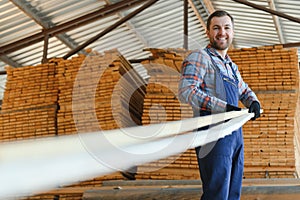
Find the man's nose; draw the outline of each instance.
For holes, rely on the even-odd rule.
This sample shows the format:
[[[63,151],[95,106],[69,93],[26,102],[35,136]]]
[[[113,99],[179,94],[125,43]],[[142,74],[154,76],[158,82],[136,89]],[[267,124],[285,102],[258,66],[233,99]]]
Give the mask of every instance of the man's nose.
[[[220,36],[221,35],[225,34],[226,30],[225,32],[225,28],[220,28],[219,31]]]

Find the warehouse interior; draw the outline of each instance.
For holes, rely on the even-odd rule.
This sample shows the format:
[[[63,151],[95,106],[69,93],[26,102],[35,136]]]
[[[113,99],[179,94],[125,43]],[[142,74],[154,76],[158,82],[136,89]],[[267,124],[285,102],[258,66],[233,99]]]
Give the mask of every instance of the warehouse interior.
[[[1,100],[0,127],[0,140],[5,143],[31,139],[71,135],[102,130],[112,130],[128,127],[161,123],[192,118],[192,109],[187,105],[180,103],[177,97],[178,82],[182,61],[192,50],[205,47],[208,42],[205,32],[205,24],[208,17],[214,10],[223,9],[229,12],[235,18],[235,36],[229,55],[238,66],[244,79],[258,96],[262,104],[263,112],[260,120],[247,122],[243,127],[245,147],[245,159],[243,199],[297,199],[300,195],[300,145],[299,57],[300,43],[297,36],[300,30],[299,1],[293,0],[122,0],[50,0],[1,0],[0,5],[0,96]],[[76,200],[81,199],[199,199],[201,186],[195,153],[193,149],[189,149],[183,153],[138,166],[137,174],[117,172],[67,185],[61,185],[57,188],[24,197],[22,199]]]

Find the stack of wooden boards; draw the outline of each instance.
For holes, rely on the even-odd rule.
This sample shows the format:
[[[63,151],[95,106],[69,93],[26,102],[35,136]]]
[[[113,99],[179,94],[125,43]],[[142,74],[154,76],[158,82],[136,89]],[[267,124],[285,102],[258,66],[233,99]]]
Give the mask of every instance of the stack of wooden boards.
[[[137,69],[115,50],[107,51],[103,56],[93,52],[88,56],[80,55],[69,60],[53,59],[47,64],[18,68],[7,67],[7,80],[0,118],[0,141],[9,141],[58,135],[74,134],[100,130],[106,130],[131,126],[152,124],[189,118],[193,116],[191,107],[178,101],[177,92],[181,66],[183,59],[190,52],[182,49],[146,49],[154,55],[141,63],[141,69],[146,71],[147,79],[141,76]],[[285,178],[294,177],[296,173],[295,154],[299,155],[299,112],[299,77],[297,53],[296,49],[285,49],[280,46],[270,46],[264,47],[231,50],[229,54],[233,61],[237,63],[244,79],[257,94],[261,102],[264,112],[261,118],[255,121],[250,121],[244,126],[245,154],[245,178]],[[199,179],[198,167],[194,150],[187,150],[186,152],[154,162],[140,166],[136,179]],[[103,180],[123,179],[119,173],[84,181],[68,187],[75,188],[100,186]],[[75,193],[59,194],[59,199],[81,199],[79,190]],[[55,195],[44,194],[27,199],[53,199]]]
[[[143,101],[145,93],[145,80],[132,67],[126,59],[116,50],[111,50],[102,55],[93,52],[88,56],[79,55],[69,60],[57,59],[52,59],[50,63],[20,68],[15,68],[7,67],[7,80],[0,119],[1,128],[0,133],[0,141],[12,141],[42,137],[46,137],[58,135],[77,134],[83,134],[87,132],[120,128],[125,127],[141,125],[141,121]],[[92,187],[101,185],[102,181],[114,179],[122,179],[120,172],[106,176],[90,179],[68,187]],[[63,194],[59,195],[59,199],[81,199],[82,193],[75,192],[75,194]],[[54,199],[53,195],[44,194],[27,198],[29,199]]]
[[[94,131],[116,129],[116,128],[141,125],[140,108],[143,104],[145,92],[144,80],[132,68],[128,61],[116,51],[106,51],[104,55],[100,55],[80,56],[76,57],[71,60],[62,61],[58,63],[58,73],[59,89],[58,104],[60,109],[58,111],[58,135],[65,134],[84,133]],[[132,93],[129,97],[130,91]]]
[[[53,136],[55,135],[55,120],[57,104],[58,86],[55,75],[56,73],[56,66],[52,63],[39,65],[33,67],[14,68],[8,67],[6,68],[7,74],[7,82],[2,104],[2,109],[0,115],[0,137],[1,141],[12,141],[31,138]]]
[[[57,119],[58,123],[58,135],[69,134],[84,133],[94,131],[115,129],[125,127],[141,125],[141,116],[142,108],[145,91],[145,86],[144,79],[137,73],[133,69],[129,62],[115,50],[106,51],[104,55],[95,54],[87,57],[82,55],[71,59],[71,60],[62,61],[58,63],[59,96],[58,103],[59,107]],[[95,177],[94,179],[81,182],[68,187],[83,187],[100,186],[103,180],[122,179],[122,176],[119,172],[111,175],[100,177]],[[72,195],[70,194],[65,199],[70,199]]]
[[[187,54],[188,52],[182,49],[147,49],[153,54],[152,59],[143,61],[142,63],[147,70],[150,77],[147,87],[144,102],[142,121],[144,125],[159,123],[170,121],[180,120],[193,117],[193,112],[191,108],[188,104],[181,103],[178,99],[178,86],[180,75],[180,71],[183,59]],[[198,179],[199,175],[197,167],[197,160],[193,150],[189,150],[181,155],[177,155],[162,159],[158,161],[143,165],[138,167],[140,172],[137,176],[138,179]]]
[[[254,178],[271,177],[275,178],[288,177],[293,177],[298,176],[296,172],[295,158],[295,138],[299,137],[299,128],[296,123],[299,118],[297,115],[297,103],[299,99],[299,69],[298,64],[297,49],[284,49],[281,45],[256,48],[251,48],[236,50],[232,50],[230,53],[231,58],[238,64],[240,71],[244,79],[256,93],[262,105],[264,112],[261,118],[255,122],[250,121],[244,127],[245,155],[245,177]]]

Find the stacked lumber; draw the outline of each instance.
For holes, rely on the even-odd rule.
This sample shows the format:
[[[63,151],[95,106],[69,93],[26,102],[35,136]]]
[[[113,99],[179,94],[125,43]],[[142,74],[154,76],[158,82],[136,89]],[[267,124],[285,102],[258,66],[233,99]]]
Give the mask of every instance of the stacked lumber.
[[[77,124],[79,131],[85,132],[94,131],[98,130],[98,122],[95,122],[95,119],[93,115],[94,109],[93,110],[94,97],[91,97],[92,90],[94,86],[93,84],[97,78],[93,72],[97,70],[98,67],[95,60],[95,65],[89,65],[84,63],[86,58],[83,54],[72,58],[71,60],[66,60],[59,62],[57,68],[58,74],[57,74],[59,85],[59,92],[58,99],[59,109],[57,115],[58,135],[72,134],[77,133]],[[77,117],[77,121],[74,121],[73,113]],[[76,79],[80,69],[80,73],[81,72],[78,79]],[[76,88],[76,92],[73,95],[73,89]],[[91,59],[96,59],[96,57],[92,57]],[[88,102],[90,98],[92,102]]]
[[[123,56],[119,56],[119,58],[113,62],[113,65],[118,68],[119,76],[113,76],[114,78],[118,77],[118,79],[115,83],[115,87],[111,96],[112,102],[112,112],[118,114],[115,118],[119,125],[119,128],[124,127],[129,127],[138,125],[142,125],[141,119],[143,111],[143,104],[146,91],[146,87],[148,75],[147,73],[143,76],[144,67],[138,66],[132,66]]]
[[[0,115],[0,141],[12,141],[36,138],[54,136],[56,133],[55,124],[56,118],[55,120],[56,114],[56,106],[47,107],[36,109],[26,110],[10,112],[2,113]]]
[[[196,155],[194,149],[189,149],[183,153],[165,158],[158,161],[139,166],[139,172],[136,177],[138,179],[146,179],[169,180],[199,180],[200,177],[198,167]],[[172,144],[175,145],[177,144]]]
[[[297,176],[295,161],[295,136],[299,135],[299,128],[295,127],[295,122],[300,119],[296,115],[297,104],[299,97],[299,79],[297,49],[285,49],[280,45],[275,46],[270,46],[254,48],[248,48],[230,51],[229,54],[232,59],[238,66],[243,78],[256,93],[261,103],[264,112],[260,118],[254,122],[250,121],[243,126],[245,146],[245,165],[244,172],[245,178],[263,178],[267,177],[274,178],[288,178]]]
[[[144,95],[145,95],[144,86],[145,82],[133,68],[130,64],[124,57],[119,55],[117,51],[106,51],[104,55],[93,55],[86,57],[82,55],[67,61],[60,62],[58,66],[59,92],[59,104],[60,108],[58,112],[58,134],[73,134],[79,132],[89,132],[101,130],[108,130],[123,127],[133,126],[141,124],[141,117]]]
[[[123,178],[123,177],[120,173],[116,172],[111,174],[99,177],[95,177],[95,178],[89,180],[81,181],[77,183],[71,185],[67,185],[63,187],[65,188],[76,188],[91,187],[95,187],[102,186],[103,181],[116,180],[122,180]]]
[[[298,95],[298,100],[297,102],[295,114],[296,114],[295,119],[296,117],[295,122],[295,129],[299,131],[296,131],[295,136],[295,149],[296,165],[296,169],[299,174],[300,170],[300,158],[299,160],[300,156],[300,136],[299,132],[300,128],[300,95]],[[299,89],[300,87],[300,82],[299,84]]]
[[[74,194],[60,194],[58,198],[60,199],[58,200],[82,200],[82,193],[76,193]]]
[[[47,137],[57,135],[73,134],[112,129],[131,126],[141,125],[141,119],[144,95],[145,95],[145,77],[141,76],[145,72],[137,66],[133,67],[128,61],[115,50],[111,50],[102,55],[97,53],[93,53],[88,56],[80,55],[69,60],[57,59],[51,60],[51,63],[34,66],[30,66],[17,69],[7,67],[7,73],[8,75],[0,120],[0,137],[1,141],[12,141],[40,137]],[[103,180],[122,179],[122,175],[119,172],[108,176],[98,177],[75,184],[68,187],[92,187],[101,185]],[[61,199],[80,199],[81,195],[77,193],[75,194],[65,194],[59,195]],[[43,194],[26,198],[27,199],[45,199],[49,198],[54,199],[54,195]]]
[[[146,95],[144,101],[144,105],[142,121],[143,125],[147,124],[151,124],[164,122],[169,121],[180,120],[192,117],[192,111],[191,107],[186,104],[181,103],[178,99],[177,95],[178,91],[178,86],[180,75],[180,67],[184,58],[181,55],[176,53],[173,49],[168,50],[156,49],[150,49],[154,59],[147,61],[145,61],[142,63],[147,70],[150,77],[147,86],[146,91]],[[180,49],[178,51],[182,54],[187,53]]]
[[[149,72],[150,76],[149,82],[147,86],[146,95],[144,101],[144,108],[143,115],[142,119],[143,125],[148,124],[159,123],[169,121],[179,120],[191,117],[192,113],[191,109],[188,105],[180,103],[177,97],[178,85],[179,77],[179,73],[164,67],[160,65],[156,65],[152,64]]]
[[[2,107],[2,111],[7,111],[20,110],[34,108],[38,106],[46,106],[53,105],[57,103],[57,92],[58,94],[57,83],[55,73],[56,68],[55,63],[50,63],[46,64],[42,64],[35,66],[29,66],[20,68],[6,67],[7,76],[7,80],[4,94]]]
[[[51,194],[44,194],[40,195],[36,195],[28,197],[22,198],[19,199],[21,200],[51,200],[55,199],[56,196]]]
[[[229,52],[231,59],[237,64],[245,82],[249,83],[253,91],[274,91],[293,90],[298,89],[298,73],[297,71],[298,67],[297,48],[288,49],[284,49],[280,44],[275,46],[271,46],[255,48],[236,49]]]
[[[103,130],[108,130],[132,126],[141,125],[141,120],[143,101],[145,93],[145,80],[137,72],[129,62],[115,50],[106,51],[104,55],[94,54],[88,56],[80,55],[64,61],[58,62],[58,70],[59,91],[58,100],[59,108],[57,116],[58,135],[75,134]],[[81,187],[93,187],[101,185],[104,180],[124,179],[120,173],[116,173],[108,176],[96,177],[93,179],[84,181],[68,186],[72,188]],[[62,195],[61,198],[70,199],[75,198],[79,194]]]
[[[56,135],[56,121],[57,99],[58,90],[56,78],[56,63],[49,63],[35,66],[30,66],[19,68],[6,67],[7,77],[6,88],[4,94],[2,108],[0,115],[0,141],[5,142],[54,136]],[[41,195],[30,197],[23,199],[53,199],[56,197],[50,194]]]
[[[58,91],[55,73],[56,68],[54,63],[48,63],[35,66],[30,66],[19,68],[6,67],[7,77],[6,88],[4,94],[2,108],[0,115],[0,141],[11,141],[36,138],[41,137],[54,136],[56,132],[55,122],[57,98]]]
[[[169,121],[182,120],[182,119],[191,118],[193,115],[192,109],[189,105],[181,103],[178,99],[177,92],[178,94],[178,86],[180,75],[179,71],[183,60],[182,55],[186,55],[186,51],[179,49],[178,50],[170,49],[165,50],[161,49],[149,49],[153,55],[151,59],[141,62],[147,70],[150,77],[147,85],[143,111],[142,121],[143,125],[162,123]],[[193,179],[198,172],[198,168],[196,173],[191,173],[192,176],[185,177],[184,174],[189,174],[186,171],[192,171],[194,172],[197,167],[197,163],[195,154],[193,150],[189,150],[180,155],[176,155],[143,165],[139,167],[139,171],[137,178],[144,179],[142,178],[161,179]],[[172,172],[166,174],[165,170]],[[185,173],[181,173],[184,168]]]
[[[259,120],[254,122],[250,121],[243,127],[244,132],[245,150],[245,177],[257,178],[268,177],[295,177],[295,151],[294,147],[295,127],[294,128],[295,119],[296,95],[292,93],[285,93],[281,94],[257,94],[263,106],[264,112]]]
[[[191,52],[184,49],[176,48],[159,49],[155,48],[146,48],[145,51],[150,51],[152,55],[152,58],[147,61],[146,59],[143,63],[149,63],[151,60],[151,63],[161,64],[173,69],[179,72],[181,71],[182,61],[183,63],[183,58],[187,57],[187,55]]]

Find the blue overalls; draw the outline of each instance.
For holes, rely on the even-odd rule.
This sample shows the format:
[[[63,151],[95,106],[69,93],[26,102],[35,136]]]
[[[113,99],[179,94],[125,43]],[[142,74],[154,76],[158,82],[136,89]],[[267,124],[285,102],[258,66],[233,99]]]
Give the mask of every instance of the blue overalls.
[[[201,147],[196,148],[196,153],[202,182],[203,194],[200,200],[239,200],[241,193],[243,171],[244,157],[244,150],[242,130],[241,128],[224,138],[220,139],[215,143],[208,144]],[[234,106],[238,106],[239,97],[238,86],[238,82],[237,78],[233,79],[217,71],[218,73],[216,83],[218,88],[217,95],[219,98]],[[206,115],[210,113],[204,112],[199,115]],[[212,58],[214,66],[218,68],[214,62]],[[236,77],[235,73],[232,69],[235,78]],[[223,83],[224,87],[221,87]]]

